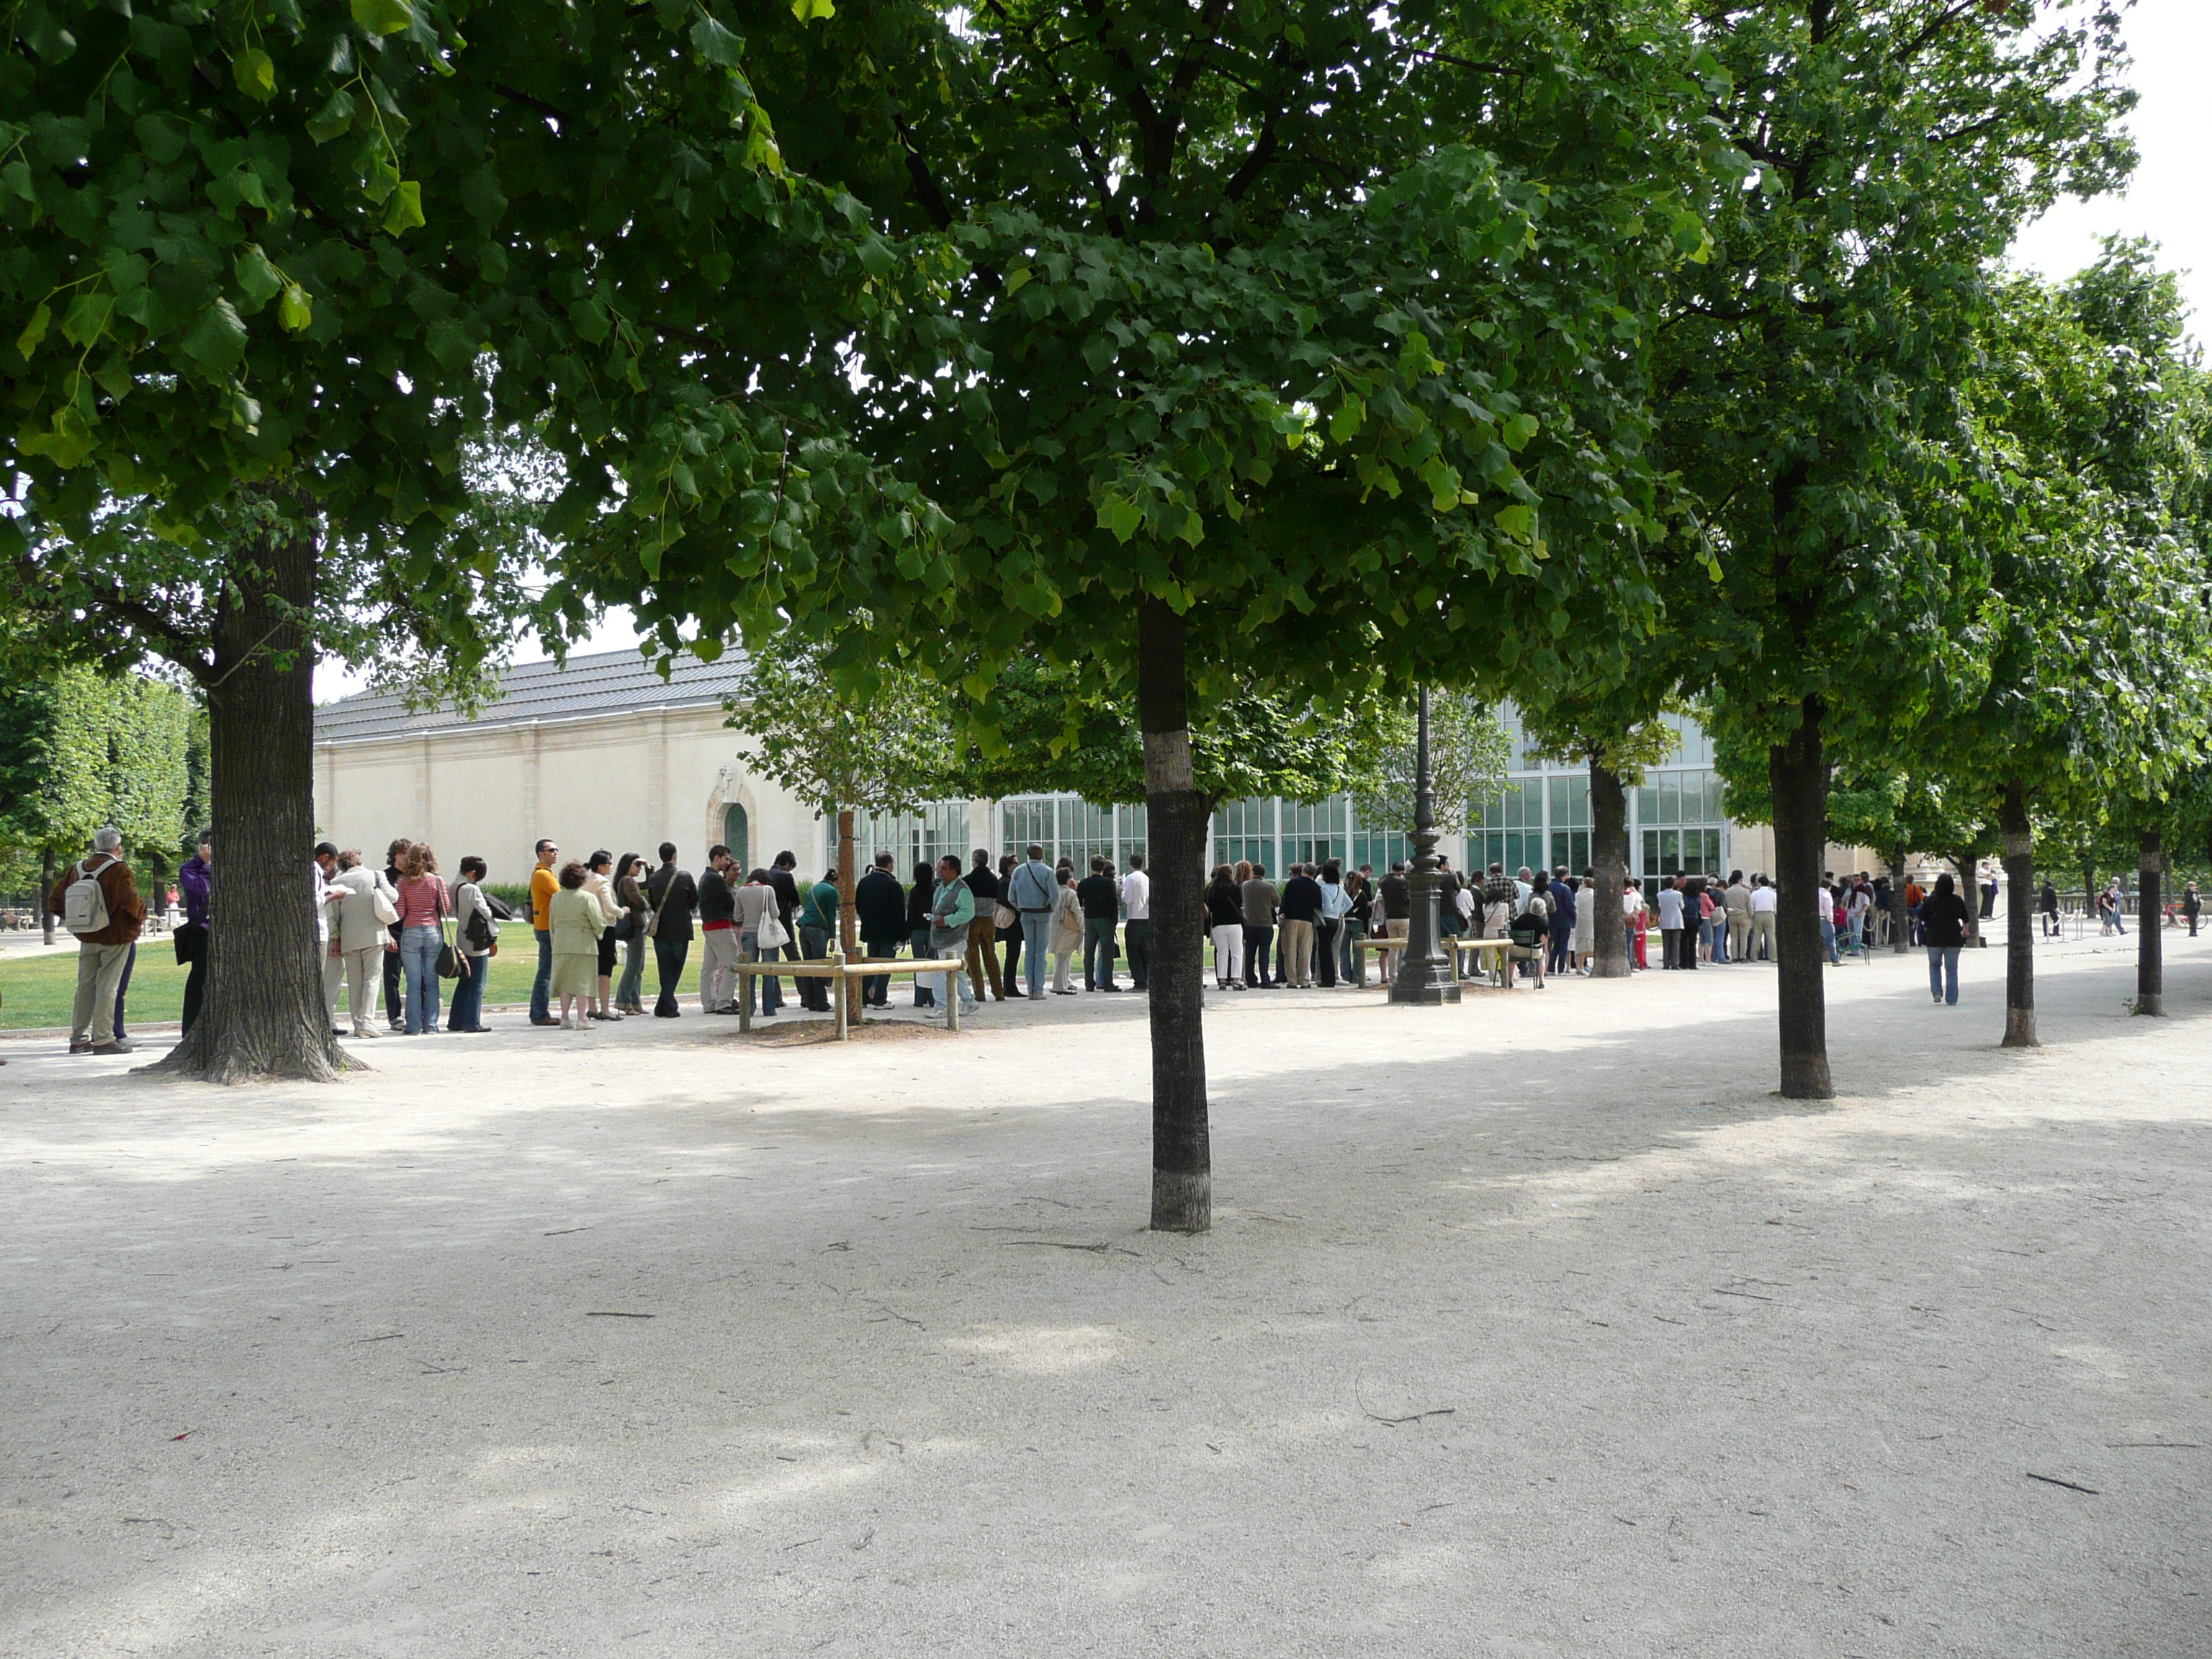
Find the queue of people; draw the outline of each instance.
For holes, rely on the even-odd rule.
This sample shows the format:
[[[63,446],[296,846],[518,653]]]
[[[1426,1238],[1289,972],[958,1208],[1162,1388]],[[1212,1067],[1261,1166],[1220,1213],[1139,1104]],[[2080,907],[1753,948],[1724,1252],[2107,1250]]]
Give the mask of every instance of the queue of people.
[[[312,866],[325,1008],[334,1036],[483,1033],[484,988],[505,926],[527,918],[537,951],[527,1015],[532,1025],[572,1030],[643,1015],[647,941],[658,992],[651,1014],[673,1019],[695,937],[700,944],[699,1005],[706,1013],[776,1015],[786,1004],[781,981],[763,964],[824,959],[840,936],[839,871],[803,884],[793,852],[747,872],[718,843],[696,879],[665,842],[653,860],[603,849],[565,862],[551,838],[537,843],[525,917],[486,890],[487,861],[465,855],[449,884],[429,844],[397,838],[379,872],[356,850],[318,844]],[[987,848],[915,865],[902,884],[891,853],[879,853],[854,887],[854,921],[864,960],[957,961],[956,969],[915,977],[913,1006],[940,1019],[951,1006],[1150,988],[1151,880],[1143,855],[1049,862],[1036,844],[994,861]],[[1363,988],[1370,951],[1386,985],[1401,958],[1413,907],[1408,868],[1292,862],[1279,885],[1256,860],[1217,865],[1202,895],[1216,988],[1222,990]],[[1505,939],[1513,970],[1541,988],[1549,975],[1593,972],[1595,929],[1608,924],[1593,872],[1489,869],[1468,880],[1440,860],[1442,934]],[[1648,969],[1653,934],[1664,970],[1775,960],[1778,894],[1771,877],[1737,871],[1721,879],[1692,873],[1622,884],[1618,914],[1632,970]],[[104,827],[46,898],[81,946],[70,1052],[128,1053],[124,1004],[145,911],[117,830]],[[1887,878],[1825,873],[1814,895],[1823,956],[1833,965],[1890,942],[1892,889]],[[1946,874],[1928,891],[1909,879],[1903,894],[1907,942],[1928,950],[1934,1000],[1956,1005],[1958,950],[1972,938],[1977,910]],[[179,869],[176,957],[187,967],[182,1022],[188,1031],[204,1012],[215,863],[211,833]],[[801,1007],[828,1013],[830,991],[823,977],[791,975]],[[2195,933],[2201,904],[2193,881],[2166,920]],[[2107,930],[2120,928],[2124,890],[2117,878],[2098,903]],[[862,981],[866,1006],[889,1006],[891,975]],[[2048,880],[2039,895],[2046,931],[2057,931],[2057,896]]]

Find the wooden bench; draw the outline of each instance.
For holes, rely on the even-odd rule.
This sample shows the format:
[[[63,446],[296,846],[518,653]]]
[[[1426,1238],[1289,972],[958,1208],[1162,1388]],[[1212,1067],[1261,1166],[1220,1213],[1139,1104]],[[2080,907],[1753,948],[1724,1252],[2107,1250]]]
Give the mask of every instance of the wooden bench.
[[[1464,959],[1470,956],[1475,958],[1477,973],[1486,975],[1489,983],[1499,988],[1510,988],[1512,982],[1508,974],[1513,942],[1510,938],[1476,939],[1448,937],[1439,939],[1439,945],[1449,954],[1454,965],[1455,978],[1463,984],[1469,982]],[[1408,948],[1407,939],[1369,937],[1353,942],[1355,950],[1403,955]],[[1486,968],[1480,960],[1486,954],[1493,959]],[[1378,981],[1378,984],[1387,986],[1388,981]]]
[[[752,988],[747,977],[818,978],[831,981],[836,1041],[849,1041],[848,1000],[840,982],[878,977],[909,976],[965,970],[965,959],[864,959],[848,962],[841,949],[825,958],[798,961],[762,960],[732,964],[738,979],[739,1030],[751,1031],[754,1023]],[[947,1030],[955,1032],[960,1030],[957,994],[947,998]]]

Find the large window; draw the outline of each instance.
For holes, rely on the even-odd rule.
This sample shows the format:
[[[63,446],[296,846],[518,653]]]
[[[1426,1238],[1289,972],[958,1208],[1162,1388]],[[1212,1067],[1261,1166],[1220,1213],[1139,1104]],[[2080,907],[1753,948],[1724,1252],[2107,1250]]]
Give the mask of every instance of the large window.
[[[1048,863],[1068,858],[1081,872],[1091,856],[1102,855],[1123,866],[1130,852],[1146,852],[1147,813],[1145,805],[1100,806],[1070,797],[1024,797],[1001,802],[1002,850],[1020,854],[1031,843],[1043,847]]]
[[[1499,863],[1509,875],[1524,866],[1534,868],[1546,864],[1543,824],[1545,800],[1542,780],[1531,779],[1489,793],[1480,803],[1475,827],[1468,836],[1468,854],[1470,869]]]
[[[931,803],[915,814],[856,813],[854,829],[857,872],[870,868],[878,852],[889,851],[894,855],[896,872],[902,884],[911,877],[915,864],[948,855],[957,857],[964,868],[969,862],[970,830],[969,808],[965,802]],[[835,861],[835,823],[828,822],[831,860]]]
[[[1280,833],[1279,855],[1284,867],[1293,862],[1318,864],[1345,856],[1348,849],[1349,802],[1340,795],[1314,804],[1279,802]]]
[[[738,870],[748,873],[751,868],[748,817],[745,808],[740,804],[732,803],[725,806],[722,840],[730,849]]]
[[[1647,877],[1720,873],[1724,856],[1724,820],[1718,775],[1708,770],[1654,773],[1638,791],[1637,804],[1643,858],[1639,874]],[[1704,743],[1701,733],[1693,741]]]
[[[1273,799],[1253,799],[1229,801],[1214,813],[1212,862],[1232,864],[1245,860],[1263,864],[1273,873],[1279,864],[1275,847],[1275,830],[1278,803]]]

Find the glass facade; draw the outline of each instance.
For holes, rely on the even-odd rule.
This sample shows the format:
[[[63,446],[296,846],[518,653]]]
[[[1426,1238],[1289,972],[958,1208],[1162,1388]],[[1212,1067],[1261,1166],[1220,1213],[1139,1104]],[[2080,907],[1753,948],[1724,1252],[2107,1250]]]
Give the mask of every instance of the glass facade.
[[[1589,864],[1592,824],[1587,769],[1530,760],[1517,718],[1510,706],[1499,711],[1511,741],[1509,781],[1472,806],[1466,836],[1442,836],[1437,849],[1463,872],[1498,863],[1508,870],[1565,867],[1577,874]],[[1675,739],[1672,751],[1627,795],[1630,873],[1644,879],[1678,873],[1725,872],[1731,838],[1710,739],[1693,720],[1668,715]],[[1225,802],[1212,815],[1206,863],[1258,862],[1278,877],[1291,862],[1320,863],[1333,858],[1382,870],[1412,857],[1411,836],[1403,830],[1364,823],[1350,799],[1338,795],[1314,804],[1257,797]],[[1044,847],[1048,862],[1067,858],[1081,868],[1097,854],[1123,868],[1131,852],[1147,852],[1145,805],[1099,806],[1070,795],[1034,795],[995,802],[1000,852],[1019,852],[1032,842]],[[902,880],[916,860],[951,853],[966,860],[972,832],[969,803],[945,801],[908,815],[865,815],[859,826],[862,862],[883,848],[897,854]]]
[[[896,873],[902,883],[911,878],[915,864],[949,855],[957,857],[965,868],[971,848],[970,811],[966,802],[929,803],[915,814],[860,813],[855,815],[856,872],[870,867],[878,852],[889,851],[894,855]],[[835,863],[836,849],[835,820],[823,820],[830,863]]]

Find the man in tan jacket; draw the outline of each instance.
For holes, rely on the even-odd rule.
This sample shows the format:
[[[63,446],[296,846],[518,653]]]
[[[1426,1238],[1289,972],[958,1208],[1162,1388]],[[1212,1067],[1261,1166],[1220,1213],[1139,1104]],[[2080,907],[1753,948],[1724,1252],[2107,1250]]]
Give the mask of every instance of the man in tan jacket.
[[[107,1032],[120,979],[147,913],[131,871],[121,857],[122,835],[114,827],[103,827],[94,833],[92,855],[65,870],[47,899],[48,912],[64,920],[81,945],[69,1052],[119,1054],[131,1052],[135,1045]],[[88,905],[88,890],[74,910],[70,902],[70,889],[88,878],[98,885],[98,903]],[[94,1042],[95,1027],[104,1040]]]

